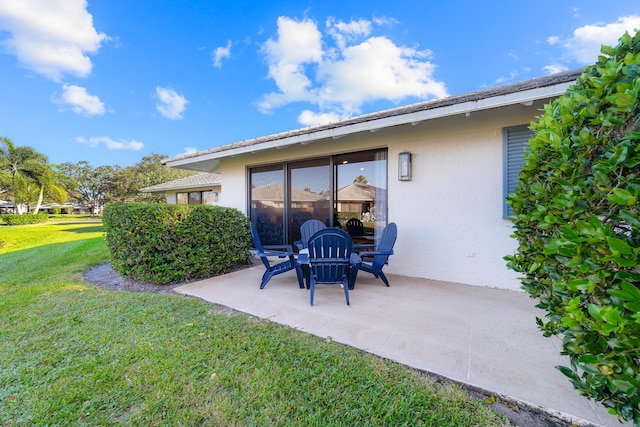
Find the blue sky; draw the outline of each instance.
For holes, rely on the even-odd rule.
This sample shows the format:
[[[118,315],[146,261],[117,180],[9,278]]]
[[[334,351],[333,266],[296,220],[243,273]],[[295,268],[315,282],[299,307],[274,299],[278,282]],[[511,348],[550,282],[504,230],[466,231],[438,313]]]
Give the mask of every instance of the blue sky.
[[[499,1],[321,1],[89,0],[0,0],[0,136],[10,137],[17,146],[28,145],[47,155],[52,163],[88,161],[93,165],[131,165],[153,152],[173,156],[407,104],[533,78],[594,63],[601,44],[615,45],[624,31],[640,27],[640,3],[636,1],[546,1],[527,2]]]

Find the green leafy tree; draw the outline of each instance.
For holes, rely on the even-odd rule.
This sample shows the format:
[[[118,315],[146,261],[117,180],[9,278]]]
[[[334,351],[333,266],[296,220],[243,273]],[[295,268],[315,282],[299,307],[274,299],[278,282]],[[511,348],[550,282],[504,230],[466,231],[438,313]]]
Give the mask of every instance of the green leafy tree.
[[[616,47],[604,47],[597,63],[587,68],[578,80],[564,95],[545,107],[537,122],[530,124],[534,134],[526,151],[526,160],[516,191],[508,198],[513,210],[512,221],[519,246],[515,254],[506,258],[511,268],[523,274],[522,286],[538,303],[538,307],[546,311],[545,319],[536,319],[545,336],[559,335],[563,337],[563,353],[569,357],[570,365],[558,367],[569,379],[580,394],[603,403],[612,413],[640,427],[640,105],[640,31],[633,36],[625,33]]]
[[[66,196],[65,190],[56,184],[52,168],[46,156],[27,146],[17,146],[8,138],[0,136],[0,169],[3,173],[0,177],[0,185],[2,185],[2,193],[7,194],[7,198],[14,202],[16,206],[17,213],[23,213],[23,206],[29,206],[34,201],[36,207],[33,213],[37,212],[44,199],[45,195],[50,196],[55,200],[64,200]]]
[[[153,154],[144,157],[135,165],[124,168],[117,168],[116,173],[115,186],[113,192],[113,201],[145,203],[161,203],[166,201],[164,195],[156,193],[141,193],[139,189],[159,184],[194,175],[198,172],[177,169],[175,168],[170,168],[162,164],[163,160],[168,158],[169,156],[161,154]]]
[[[366,184],[364,185],[368,184],[368,180],[365,176],[361,175],[360,175],[356,177],[353,182],[355,183]]]
[[[110,166],[104,166],[92,167],[88,161],[80,161],[75,164],[70,162],[62,163],[58,168],[60,172],[66,176],[65,186],[74,199],[82,203],[89,208],[91,215],[99,214],[104,206],[110,198],[110,195],[114,187],[115,173],[114,167]]]

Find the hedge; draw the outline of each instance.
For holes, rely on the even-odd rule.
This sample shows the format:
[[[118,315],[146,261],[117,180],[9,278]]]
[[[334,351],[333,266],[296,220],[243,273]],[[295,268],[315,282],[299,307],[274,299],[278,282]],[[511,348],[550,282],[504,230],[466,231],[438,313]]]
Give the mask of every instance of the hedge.
[[[111,253],[112,268],[121,275],[156,284],[178,283],[211,277],[228,272],[240,265],[248,263],[250,258],[251,237],[248,218],[237,210],[218,206],[193,205],[136,204],[111,204],[106,206],[103,215],[107,243]]]
[[[640,426],[640,96],[640,31],[633,36],[625,34],[616,47],[604,47],[597,63],[587,68],[578,81],[553,103],[545,106],[542,116],[531,126],[534,133],[527,149],[525,164],[516,190],[509,198],[514,213],[511,217],[519,244],[517,252],[507,258],[512,269],[523,274],[522,287],[538,301],[538,307],[546,311],[545,319],[536,319],[544,335],[562,335],[562,353],[569,357],[570,365],[557,367],[582,395],[600,402],[621,418]]]
[[[4,214],[0,215],[0,219],[8,225],[21,225],[43,223],[47,221],[50,216],[46,213],[40,213],[36,214]]]

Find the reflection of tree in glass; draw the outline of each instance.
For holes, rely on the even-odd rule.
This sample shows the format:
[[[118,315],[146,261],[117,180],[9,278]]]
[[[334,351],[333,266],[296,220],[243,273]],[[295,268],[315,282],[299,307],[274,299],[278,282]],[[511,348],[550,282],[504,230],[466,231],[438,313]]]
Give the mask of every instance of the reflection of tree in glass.
[[[368,184],[368,180],[365,176],[361,175],[360,175],[356,177],[353,182],[355,183]]]

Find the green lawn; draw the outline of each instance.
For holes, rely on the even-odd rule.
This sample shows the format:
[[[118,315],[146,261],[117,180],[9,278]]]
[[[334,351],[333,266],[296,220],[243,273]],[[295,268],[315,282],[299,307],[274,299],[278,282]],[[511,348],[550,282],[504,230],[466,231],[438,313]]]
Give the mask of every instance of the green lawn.
[[[109,259],[100,223],[78,218],[50,220],[47,224],[0,227],[0,426],[134,425],[145,426],[357,426],[493,426],[510,425],[485,403],[472,399],[456,387],[436,384],[416,371],[346,346],[244,314],[218,315],[207,302],[182,296],[112,292],[94,286],[82,280],[82,272]]]

